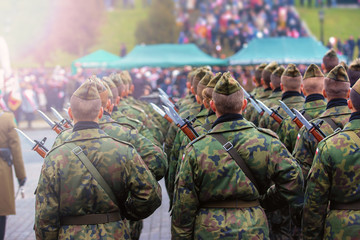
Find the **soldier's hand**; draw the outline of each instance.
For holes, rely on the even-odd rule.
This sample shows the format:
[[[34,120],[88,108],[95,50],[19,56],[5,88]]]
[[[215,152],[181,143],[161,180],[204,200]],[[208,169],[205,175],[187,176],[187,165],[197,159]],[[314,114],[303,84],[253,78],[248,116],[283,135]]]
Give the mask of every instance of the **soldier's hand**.
[[[22,179],[18,179],[18,182],[20,187],[24,186],[27,179],[26,177]]]

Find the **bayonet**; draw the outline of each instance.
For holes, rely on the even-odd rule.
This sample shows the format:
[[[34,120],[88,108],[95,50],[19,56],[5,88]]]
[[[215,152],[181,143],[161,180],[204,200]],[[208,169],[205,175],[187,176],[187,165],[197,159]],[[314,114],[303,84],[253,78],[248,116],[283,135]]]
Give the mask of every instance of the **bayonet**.
[[[191,141],[195,139],[195,138],[199,136],[195,129],[192,126],[190,122],[186,119],[182,119],[174,109],[170,108],[168,108],[170,116],[181,130],[186,134]]]
[[[169,122],[171,123],[172,121],[172,119],[161,109],[156,105],[154,103],[150,103],[150,104],[156,112],[157,112],[164,118]]]
[[[39,110],[37,110],[40,114],[43,119],[48,123],[52,130],[53,130],[58,134],[64,129],[57,123],[51,120],[46,114]]]
[[[169,100],[169,98],[165,92],[164,93],[159,87],[159,92],[160,90],[163,92],[161,93],[160,91],[160,96],[159,94],[160,99],[164,104],[170,108],[173,108],[177,113],[178,111],[178,110],[174,104],[174,103]]]
[[[319,126],[315,125],[314,123],[310,123],[298,110],[294,109],[295,114],[296,116],[299,120],[305,127],[317,140],[319,142],[325,138],[326,136],[321,130]]]
[[[290,117],[293,122],[300,128],[304,125],[302,123],[297,117],[291,110],[283,101],[279,100],[280,104],[280,105],[284,110]]]
[[[165,112],[176,125],[178,125],[178,122],[177,124],[176,119],[174,119],[170,112],[169,108],[163,105],[164,110]]]
[[[51,109],[54,115],[60,122],[59,124],[62,126],[63,126],[68,129],[73,127],[72,123],[67,119],[63,118],[63,117],[55,108],[51,107]]]
[[[158,88],[159,93],[164,96],[175,105],[175,101],[169,96],[160,88]]]
[[[260,107],[268,114],[277,122],[280,124],[281,124],[281,123],[283,119],[283,118],[278,112],[273,110],[269,108],[263,103],[259,100],[257,101]]]
[[[251,103],[257,112],[262,116],[264,114],[264,110],[258,105],[254,99],[250,97],[249,99]]]
[[[47,138],[46,137],[41,141],[40,142],[35,140],[30,139],[24,132],[19,129],[15,128],[16,131],[18,132],[19,136],[27,142],[27,144],[29,144],[33,151],[37,152],[41,157],[45,158],[46,154],[48,151],[48,150],[44,145]]]

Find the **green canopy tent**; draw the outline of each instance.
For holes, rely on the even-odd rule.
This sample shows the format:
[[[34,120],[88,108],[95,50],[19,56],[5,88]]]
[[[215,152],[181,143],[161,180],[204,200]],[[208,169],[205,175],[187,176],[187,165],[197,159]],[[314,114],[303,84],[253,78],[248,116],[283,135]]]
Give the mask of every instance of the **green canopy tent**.
[[[114,54],[108,52],[104,50],[98,50],[94,52],[78,59],[72,62],[71,66],[72,70],[72,74],[76,72],[76,67],[81,66],[79,67],[86,68],[107,68],[109,64],[115,61],[117,61],[121,59],[120,57]]]
[[[137,68],[146,66],[151,67],[160,67],[164,68],[173,67],[180,67],[188,65],[193,66],[201,66],[205,65],[216,66],[222,66],[227,65],[227,60],[219,59],[210,56],[203,52],[194,44],[158,44],[154,45],[138,45],[126,56],[120,60],[113,62],[109,65],[110,68],[121,69],[126,69]]]
[[[277,38],[269,38],[255,39],[250,42],[247,47],[242,49],[234,55],[228,58],[230,65],[253,65],[275,61],[281,64],[287,64],[291,63],[298,64],[321,64],[323,56],[329,50],[318,41],[310,37],[299,38],[279,37]],[[340,61],[346,61],[345,56],[339,56]]]

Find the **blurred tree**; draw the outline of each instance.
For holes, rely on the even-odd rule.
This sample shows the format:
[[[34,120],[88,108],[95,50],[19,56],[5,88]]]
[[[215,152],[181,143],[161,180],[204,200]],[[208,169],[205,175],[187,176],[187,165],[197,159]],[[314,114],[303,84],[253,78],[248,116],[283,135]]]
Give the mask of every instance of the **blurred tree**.
[[[152,44],[163,43],[174,43],[177,41],[179,30],[176,24],[174,13],[174,0],[156,0],[153,1],[150,9],[148,18],[138,24],[135,34],[136,39],[138,43]]]
[[[99,28],[101,25],[105,10],[103,1],[95,0],[53,0],[53,14],[48,23],[48,29],[45,36],[42,37],[38,46],[32,54],[35,54],[37,60],[42,63],[50,58],[53,52],[61,50],[71,54],[75,54],[80,56],[85,54],[88,48],[92,46],[96,40],[99,32]]]

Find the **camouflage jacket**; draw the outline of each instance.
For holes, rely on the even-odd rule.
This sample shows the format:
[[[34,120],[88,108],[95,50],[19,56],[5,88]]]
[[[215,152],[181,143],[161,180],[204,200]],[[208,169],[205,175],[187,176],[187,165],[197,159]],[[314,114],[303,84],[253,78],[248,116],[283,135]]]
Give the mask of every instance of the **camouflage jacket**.
[[[279,105],[278,99],[279,100],[281,100],[282,92],[280,91],[275,91],[277,92],[272,92],[272,93],[268,98],[263,101],[264,104],[270,108],[275,106]],[[258,113],[255,109],[249,120],[255,124],[256,125],[258,125],[261,117],[263,116]]]
[[[144,110],[139,107],[132,105],[130,105],[125,102],[120,101],[120,103],[118,106],[118,111],[119,111],[126,116],[130,117],[131,118],[136,119],[143,123],[145,127],[149,130],[155,139],[160,143],[162,143],[164,139],[162,134],[159,130],[159,126],[157,126],[145,112]]]
[[[142,135],[147,138],[155,144],[155,145],[160,146],[162,145],[157,141],[149,130],[149,129],[144,126],[139,120],[131,118],[125,115],[118,111],[114,111],[113,113],[112,111],[111,118],[113,119],[117,122],[121,124],[126,124],[130,125],[136,129]]]
[[[190,143],[185,150],[185,154],[175,181],[174,203],[172,211],[172,239],[250,239],[254,238],[269,239],[269,234],[266,217],[263,208],[259,206],[255,207],[237,209],[231,208],[201,208],[202,203],[213,201],[233,200],[237,199],[247,201],[259,200],[260,194],[253,183],[247,178],[243,172],[222,146],[212,135],[219,132],[232,143],[234,147],[244,160],[253,174],[262,192],[266,192],[264,199],[270,205],[275,203],[271,200],[280,196],[290,202],[292,206],[302,207],[303,197],[301,192],[303,181],[300,168],[289,153],[273,133],[267,130],[256,128],[253,124],[237,116],[233,121],[221,122],[214,126],[211,131]],[[276,182],[272,188],[268,189],[271,181]]]
[[[180,130],[179,130],[175,138],[173,147],[171,150],[168,163],[168,170],[166,180],[166,185],[169,196],[170,202],[170,209],[171,209],[174,186],[175,177],[177,172],[178,164],[182,157],[183,151],[188,143],[190,142],[189,138]],[[210,128],[212,124],[216,119],[216,115],[211,111],[214,114],[208,115],[210,110],[204,109],[204,110],[197,115],[197,119],[194,123],[193,126],[196,131],[199,135],[199,136],[207,132],[209,130],[205,130],[204,125],[205,124],[207,125],[206,128]],[[205,110],[207,114],[203,114]],[[204,119],[203,116],[207,116]]]
[[[278,127],[279,129],[280,124],[274,120],[271,116],[266,113],[264,113],[264,114],[259,121],[259,127],[266,128],[267,128],[275,132],[277,132]],[[282,100],[289,108],[301,109],[303,106],[305,100],[303,96],[292,96],[286,98]],[[275,106],[273,106],[273,109],[276,109],[280,115],[284,118],[287,116],[286,112],[281,108],[279,108],[279,104]]]
[[[257,98],[262,91],[263,93],[263,89],[264,90],[262,86],[258,86],[260,87],[255,87],[251,92],[250,94],[254,97]]]
[[[167,160],[165,155],[159,147],[155,145],[148,139],[141,135],[137,130],[123,124],[120,124],[115,121],[109,116],[104,114],[102,118],[99,121],[99,125],[100,129],[104,131],[109,136],[118,140],[126,142],[132,145],[139,154],[150,170],[153,174],[157,181],[164,177],[167,169]],[[54,143],[53,148],[60,145],[65,142],[68,137],[72,134],[72,129],[68,129],[61,132],[56,138]]]
[[[289,152],[293,152],[294,147],[297,139],[297,135],[300,129],[299,128],[292,120],[290,117],[286,117],[282,122],[279,127],[277,131],[278,136],[282,143],[286,146],[289,151]],[[301,112],[304,114],[305,113],[311,117],[309,120],[316,118],[326,110],[326,100],[315,100],[317,101],[305,102],[303,108]]]
[[[60,217],[71,216],[78,216],[99,213],[120,212],[123,217],[136,220],[146,218],[156,210],[161,204],[161,189],[149,170],[132,146],[124,142],[117,141],[110,137],[97,127],[76,130],[68,137],[65,143],[51,150],[46,157],[41,172],[36,194],[35,228],[37,239],[130,239],[129,231],[125,220],[93,225],[60,225]],[[67,146],[70,141],[80,147],[109,185],[118,201],[116,205],[99,185],[92,175],[73,152]],[[75,130],[81,123],[78,123],[74,126]]]
[[[251,115],[255,115],[253,114],[257,115],[258,114],[254,107],[250,104],[248,104],[245,110],[244,115],[244,117],[248,120],[256,118]],[[264,90],[263,88],[261,89],[264,91],[259,91],[257,97],[256,95],[256,99],[257,99],[262,101],[268,99],[268,98],[271,94],[272,93],[271,89]],[[257,125],[256,123],[253,124]]]
[[[309,173],[308,181],[306,190],[303,217],[303,229],[304,239],[358,239],[360,232],[358,222],[360,215],[359,210],[329,210],[328,205],[329,202],[346,203],[356,202],[360,201],[360,174],[359,170],[360,166],[360,144],[355,142],[354,138],[347,133],[352,132],[360,136],[360,118],[347,123],[343,130],[328,137],[319,143],[314,159],[314,161]]]
[[[311,167],[315,153],[318,142],[312,134],[308,132],[304,125],[299,131],[296,143],[294,148],[293,155],[302,168],[303,175],[305,180]],[[341,105],[343,106],[338,106],[327,109],[324,113],[321,114],[319,118],[309,121],[318,124],[325,118],[330,117],[335,123],[339,128],[343,128],[348,121],[351,113],[347,105]],[[328,136],[334,132],[334,129],[330,125],[330,124],[324,121],[320,128],[325,135]]]

